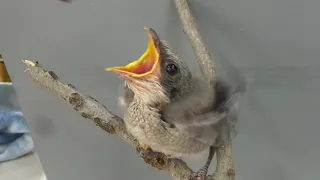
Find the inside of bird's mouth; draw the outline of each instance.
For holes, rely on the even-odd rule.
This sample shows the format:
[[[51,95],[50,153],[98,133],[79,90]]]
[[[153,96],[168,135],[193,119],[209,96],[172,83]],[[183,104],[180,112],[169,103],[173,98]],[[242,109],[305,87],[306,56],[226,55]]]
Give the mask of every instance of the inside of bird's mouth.
[[[146,50],[142,56],[137,60],[130,63],[125,66],[121,66],[108,68],[105,70],[108,71],[113,72],[122,75],[129,75],[135,77],[143,77],[153,73],[157,67],[159,62],[159,52],[158,48],[155,43],[156,39],[153,39],[157,37],[152,36],[150,28],[144,28],[146,31],[148,35],[148,46]]]

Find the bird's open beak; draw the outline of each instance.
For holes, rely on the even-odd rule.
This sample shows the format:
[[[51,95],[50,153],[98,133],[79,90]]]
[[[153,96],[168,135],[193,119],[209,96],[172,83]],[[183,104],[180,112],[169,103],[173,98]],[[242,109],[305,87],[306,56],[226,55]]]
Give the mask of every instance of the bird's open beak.
[[[151,28],[146,28],[145,26],[144,30],[147,32],[148,38],[148,46],[146,50],[142,56],[137,60],[130,63],[125,66],[120,66],[107,68],[104,70],[115,73],[121,76],[126,77],[142,78],[147,77],[150,75],[158,75],[159,73],[159,44],[160,40],[155,31]]]

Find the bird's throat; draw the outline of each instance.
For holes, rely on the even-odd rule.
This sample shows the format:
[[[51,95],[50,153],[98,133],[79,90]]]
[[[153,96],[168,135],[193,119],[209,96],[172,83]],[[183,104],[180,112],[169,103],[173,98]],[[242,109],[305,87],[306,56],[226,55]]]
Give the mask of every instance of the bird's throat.
[[[135,95],[134,97],[136,101],[149,107],[158,107],[156,108],[162,107],[169,103],[170,101],[169,97],[167,95],[163,89],[159,84],[155,83],[153,85],[149,85],[143,89],[138,89],[137,86],[132,89]]]

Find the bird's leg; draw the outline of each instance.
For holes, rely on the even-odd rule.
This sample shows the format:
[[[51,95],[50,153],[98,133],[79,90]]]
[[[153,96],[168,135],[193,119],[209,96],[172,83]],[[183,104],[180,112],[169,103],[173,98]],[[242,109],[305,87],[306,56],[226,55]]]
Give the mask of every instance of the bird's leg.
[[[208,170],[208,169],[210,165],[212,160],[215,153],[215,148],[211,146],[210,146],[208,158],[207,159],[205,165],[196,172],[193,172],[190,177],[189,180],[205,180]]]

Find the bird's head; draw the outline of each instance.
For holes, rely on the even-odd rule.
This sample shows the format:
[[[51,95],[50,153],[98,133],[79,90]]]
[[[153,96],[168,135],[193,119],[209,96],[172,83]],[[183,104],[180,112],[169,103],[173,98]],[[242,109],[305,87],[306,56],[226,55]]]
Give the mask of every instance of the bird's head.
[[[136,98],[149,105],[163,105],[175,99],[184,93],[192,89],[191,76],[192,76],[187,66],[187,64],[178,57],[169,46],[168,43],[160,39],[156,32],[151,28],[144,28],[147,33],[148,39],[148,45],[146,50],[142,56],[137,60],[130,63],[124,66],[106,68],[106,71],[116,73],[126,81],[128,86],[134,93]]]

